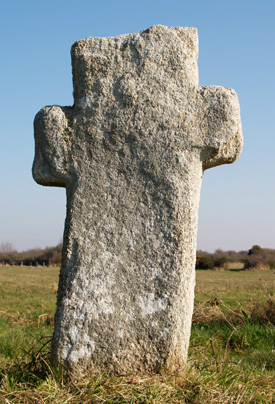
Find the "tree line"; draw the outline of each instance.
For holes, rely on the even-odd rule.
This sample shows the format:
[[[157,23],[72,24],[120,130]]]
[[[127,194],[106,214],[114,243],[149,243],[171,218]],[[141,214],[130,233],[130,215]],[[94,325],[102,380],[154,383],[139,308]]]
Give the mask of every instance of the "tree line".
[[[262,248],[258,245],[254,245],[251,249],[242,251],[236,252],[232,250],[228,251],[224,251],[220,249],[216,250],[215,253],[210,253],[202,251],[201,250],[197,251],[196,264],[196,269],[216,269],[214,268],[227,269],[234,268],[234,263],[236,268],[247,270],[255,268],[264,269],[275,269],[275,249]]]
[[[237,264],[237,268],[246,270],[254,268],[269,269],[275,269],[275,249],[262,248],[258,245],[254,245],[251,249],[237,252],[232,250],[226,251],[219,249],[212,253],[199,250],[197,252],[196,263],[196,269],[227,269],[234,268],[234,264]],[[0,246],[0,264],[5,265],[45,266],[60,266],[62,253],[62,243],[60,243],[54,247],[47,247],[43,249],[37,248],[19,252],[15,250],[11,243],[2,243]]]
[[[54,247],[47,247],[43,249],[37,248],[28,250],[21,252],[16,251],[11,243],[2,243],[0,246],[0,263],[3,265],[14,265],[37,266],[57,266],[61,264],[62,247],[62,243],[60,243]]]

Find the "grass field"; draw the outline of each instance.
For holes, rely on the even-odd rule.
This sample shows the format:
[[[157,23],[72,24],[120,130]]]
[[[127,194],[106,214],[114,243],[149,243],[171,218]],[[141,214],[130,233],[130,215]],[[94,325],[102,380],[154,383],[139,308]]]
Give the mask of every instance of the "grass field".
[[[189,367],[185,377],[166,377],[162,375],[117,377],[109,377],[102,375],[92,379],[83,380],[77,384],[65,381],[61,373],[55,371],[50,367],[48,356],[53,328],[53,321],[58,280],[58,268],[0,267],[0,403],[65,403],[160,403],[241,403],[275,403],[275,272],[269,271],[197,271],[196,300],[189,354]]]

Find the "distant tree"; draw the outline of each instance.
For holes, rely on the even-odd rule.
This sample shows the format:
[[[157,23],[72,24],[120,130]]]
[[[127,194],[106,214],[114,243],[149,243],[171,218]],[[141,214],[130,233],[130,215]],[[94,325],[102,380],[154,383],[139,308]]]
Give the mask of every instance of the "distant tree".
[[[263,249],[258,245],[253,245],[251,249],[248,251],[248,255],[250,255],[262,253]]]
[[[14,247],[11,242],[7,242],[5,243],[1,243],[0,246],[0,253],[5,253],[14,252],[16,251]]]
[[[4,263],[12,265],[18,262],[18,254],[12,243],[8,242],[5,243],[1,243],[0,248],[0,261],[4,262]]]
[[[221,256],[219,255],[223,255],[226,253],[220,248],[215,250],[215,254]]]

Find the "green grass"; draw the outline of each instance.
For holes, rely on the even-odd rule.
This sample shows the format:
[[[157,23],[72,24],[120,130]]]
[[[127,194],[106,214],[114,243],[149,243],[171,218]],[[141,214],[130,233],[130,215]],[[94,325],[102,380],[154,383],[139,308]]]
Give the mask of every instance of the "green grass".
[[[112,377],[101,375],[94,378],[88,378],[77,383],[66,381],[61,372],[51,368],[49,361],[50,340],[52,333],[59,268],[0,267],[0,403],[65,403],[87,404],[92,403],[195,403],[213,403],[266,404],[275,403],[275,274],[271,271],[196,271],[197,279],[195,307],[189,353],[189,369],[184,377],[169,377],[164,375]]]
[[[52,335],[55,304],[58,281],[58,268],[15,267],[0,267],[0,364],[11,364],[25,355],[25,351],[28,351],[35,341],[44,336],[50,336]]]
[[[197,270],[196,273],[197,277],[196,288],[196,303],[205,302],[219,296],[224,302],[232,304],[234,306],[242,305],[246,306],[251,301],[265,301],[267,296],[271,296],[275,295],[275,274],[273,270],[229,271]]]

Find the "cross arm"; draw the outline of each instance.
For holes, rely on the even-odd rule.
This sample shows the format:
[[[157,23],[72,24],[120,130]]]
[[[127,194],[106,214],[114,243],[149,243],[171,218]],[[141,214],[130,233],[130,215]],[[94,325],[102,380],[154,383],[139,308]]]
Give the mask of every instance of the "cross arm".
[[[237,96],[234,90],[216,86],[210,86],[206,87],[199,87],[199,100],[201,119],[201,128],[203,144],[202,152],[203,170],[223,164],[229,164],[234,162],[239,156],[241,152],[243,143],[239,104]]]
[[[71,131],[69,123],[71,112],[71,107],[48,106],[41,109],[36,116],[34,122],[35,148],[35,157],[32,170],[33,176],[36,182],[42,185],[65,187],[69,179],[68,168],[70,158],[71,136]]]

